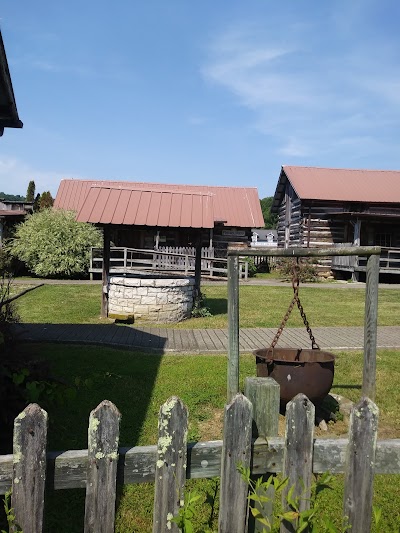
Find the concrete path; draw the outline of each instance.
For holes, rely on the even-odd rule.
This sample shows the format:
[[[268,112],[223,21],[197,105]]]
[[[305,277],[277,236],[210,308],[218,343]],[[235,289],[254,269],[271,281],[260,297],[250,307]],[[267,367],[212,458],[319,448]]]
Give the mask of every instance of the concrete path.
[[[131,349],[138,349],[147,351],[193,353],[201,354],[208,353],[226,353],[228,344],[228,333],[226,329],[179,329],[140,327],[110,324],[91,325],[85,324],[16,324],[15,330],[21,340],[37,342],[48,342],[98,345]],[[363,349],[364,327],[314,327],[313,331],[315,338],[321,349],[340,350]],[[249,352],[255,349],[269,347],[277,328],[241,328],[240,333],[239,347],[241,352]],[[310,342],[305,328],[285,328],[277,347],[295,347],[310,348]],[[378,327],[378,348],[400,348],[400,326]]]

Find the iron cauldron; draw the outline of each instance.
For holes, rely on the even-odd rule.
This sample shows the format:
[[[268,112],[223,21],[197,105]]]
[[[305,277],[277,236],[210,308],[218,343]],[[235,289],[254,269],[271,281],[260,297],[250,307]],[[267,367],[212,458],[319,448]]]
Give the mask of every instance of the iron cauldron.
[[[321,403],[330,391],[333,382],[334,374],[334,366],[335,356],[331,353],[317,349],[275,348],[270,348],[266,349],[260,349],[253,352],[256,357],[257,373],[257,377],[271,377],[275,379],[280,386],[280,394],[281,402],[286,404],[299,393],[305,394],[313,403]]]

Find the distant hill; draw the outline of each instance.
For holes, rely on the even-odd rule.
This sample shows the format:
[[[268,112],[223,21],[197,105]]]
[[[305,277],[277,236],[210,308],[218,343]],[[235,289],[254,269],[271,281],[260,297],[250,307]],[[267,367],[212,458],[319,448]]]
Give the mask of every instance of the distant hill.
[[[3,192],[0,192],[0,199],[15,201],[21,201],[21,202],[25,201],[25,197],[20,195],[17,195],[7,194]]]

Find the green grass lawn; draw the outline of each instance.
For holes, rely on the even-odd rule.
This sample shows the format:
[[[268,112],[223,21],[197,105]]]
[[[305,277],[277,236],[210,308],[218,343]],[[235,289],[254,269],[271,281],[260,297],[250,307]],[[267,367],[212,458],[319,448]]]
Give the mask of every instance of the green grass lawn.
[[[155,444],[157,439],[157,418],[160,405],[172,395],[178,395],[189,407],[189,440],[211,440],[221,437],[221,417],[226,395],[226,358],[222,356],[175,355],[161,356],[89,346],[41,345],[26,345],[24,349],[37,358],[47,360],[54,375],[72,385],[78,376],[81,380],[90,378],[91,384],[77,388],[77,397],[62,407],[53,401],[39,402],[49,411],[49,450],[86,448],[89,412],[104,399],[112,400],[122,413],[120,446]],[[400,437],[400,417],[398,411],[400,400],[400,388],[393,385],[400,381],[399,351],[379,351],[377,365],[377,403],[380,409],[379,431],[382,438]],[[118,500],[116,532],[121,533],[147,533],[151,532],[153,485],[128,485],[120,492]],[[47,500],[47,532],[73,533],[82,531],[82,515],[84,507],[84,490],[64,490],[51,494]],[[352,352],[338,354],[333,391],[355,401],[360,400],[362,376],[362,353]],[[380,531],[395,531],[395,525],[400,522],[400,511],[397,503],[400,497],[400,476],[377,476],[375,484],[375,504],[382,507],[384,522]],[[218,487],[218,480],[196,480],[188,482],[188,487],[196,487],[203,495],[196,514],[196,532],[202,531],[209,521],[215,528],[216,518],[209,504],[204,503],[207,494],[214,494]],[[323,511],[338,522],[342,505],[342,479],[339,475],[335,480],[333,490],[322,495]],[[255,364],[252,355],[242,355],[240,381],[242,385],[246,376],[255,375]],[[343,422],[339,429],[329,427],[332,435],[343,434]]]
[[[44,323],[104,323],[104,319],[100,319],[101,285],[45,285],[29,293],[17,300],[17,308],[23,322]],[[303,287],[300,291],[301,300],[311,326],[362,326],[364,322],[365,289],[359,288],[339,288]],[[278,327],[292,297],[292,289],[286,286],[279,287],[261,286],[240,286],[240,327]],[[186,320],[178,324],[167,324],[166,327],[193,328],[227,328],[227,286],[206,286],[202,289],[206,299],[206,304],[210,309],[213,316]],[[400,325],[400,292],[395,289],[379,289],[378,325]],[[295,309],[288,323],[288,327],[302,327],[302,321],[297,309]]]

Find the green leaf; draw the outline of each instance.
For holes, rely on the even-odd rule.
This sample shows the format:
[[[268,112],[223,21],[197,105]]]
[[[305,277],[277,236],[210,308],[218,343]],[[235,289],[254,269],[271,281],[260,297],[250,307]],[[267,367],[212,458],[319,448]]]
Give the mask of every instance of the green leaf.
[[[289,511],[287,512],[286,512],[281,515],[279,515],[281,519],[286,520],[293,521],[297,519],[299,517],[299,513],[295,511]]]

